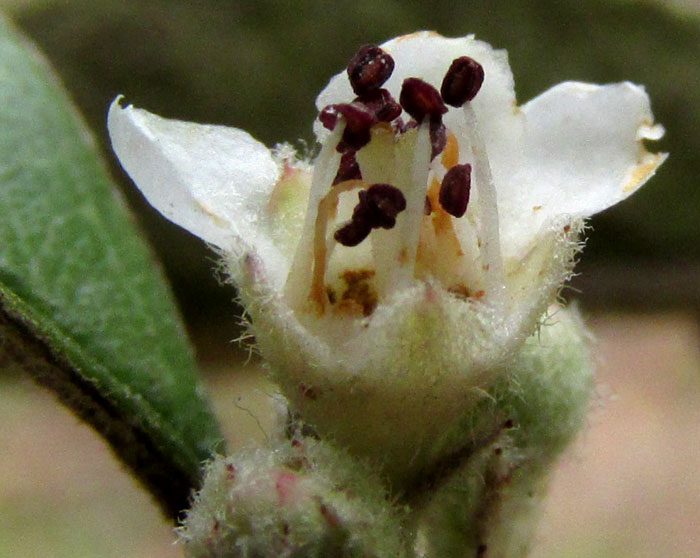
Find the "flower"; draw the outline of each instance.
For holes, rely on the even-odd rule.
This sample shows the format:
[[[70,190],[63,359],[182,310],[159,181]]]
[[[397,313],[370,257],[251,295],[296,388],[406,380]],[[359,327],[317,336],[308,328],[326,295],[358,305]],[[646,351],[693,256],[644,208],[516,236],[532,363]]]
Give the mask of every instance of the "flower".
[[[666,155],[647,153],[642,141],[660,139],[664,130],[654,123],[645,89],[627,82],[603,86],[569,82],[554,87],[523,106],[517,105],[506,53],[472,37],[450,39],[426,31],[361,49],[344,72],[333,77],[315,102],[320,114],[314,130],[322,148],[313,165],[297,160],[288,146],[269,150],[242,130],[168,120],[114,100],[107,123],[116,155],[151,204],[167,217],[219,249],[249,313],[259,348],[291,406],[322,434],[381,464],[398,483],[455,446],[449,428],[502,374],[537,327],[571,272],[584,219],[628,197],[653,174]]]

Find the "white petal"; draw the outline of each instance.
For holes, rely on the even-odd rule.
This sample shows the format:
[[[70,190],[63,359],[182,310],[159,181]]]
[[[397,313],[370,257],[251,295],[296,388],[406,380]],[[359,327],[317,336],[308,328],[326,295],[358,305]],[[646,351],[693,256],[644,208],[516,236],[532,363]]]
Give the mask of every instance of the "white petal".
[[[536,236],[545,223],[561,215],[584,218],[603,210],[626,198],[651,177],[667,155],[647,153],[641,141],[657,139],[663,134],[663,128],[654,125],[648,97],[642,87],[629,83],[622,83],[603,86],[569,82],[554,87],[522,107],[525,120],[524,160],[521,169],[508,180],[498,184],[502,240],[511,257]]]
[[[485,77],[484,83],[473,103],[480,119],[482,135],[488,144],[490,138],[502,135],[503,126],[509,126],[507,116],[515,116],[515,98],[512,74],[508,62],[506,51],[493,49],[489,44],[475,39],[473,35],[460,38],[446,38],[434,32],[422,31],[393,39],[381,45],[395,60],[395,71],[384,86],[398,100],[403,80],[409,77],[418,77],[428,82],[439,90],[445,74],[454,59],[463,56],[472,57],[484,67]],[[355,98],[345,70],[332,78],[316,100],[316,106],[320,110],[329,104],[349,102]],[[462,118],[460,110],[452,109],[445,119],[447,126],[459,135]],[[320,142],[326,137],[328,132],[316,120],[314,129]]]
[[[120,107],[121,96],[110,105],[108,127],[113,147],[122,165],[151,204],[170,220],[219,248],[230,251],[243,239],[247,243],[254,244],[266,203],[279,175],[278,165],[267,148],[244,131],[221,126],[197,124],[165,119],[132,106]]]

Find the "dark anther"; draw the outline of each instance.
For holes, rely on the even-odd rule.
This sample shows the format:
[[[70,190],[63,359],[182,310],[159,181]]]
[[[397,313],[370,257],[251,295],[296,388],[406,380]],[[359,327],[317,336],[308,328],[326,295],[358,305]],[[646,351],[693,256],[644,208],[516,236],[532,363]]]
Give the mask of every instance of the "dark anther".
[[[357,102],[334,105],[336,111],[346,119],[346,126],[342,136],[342,140],[339,144],[337,150],[343,152],[350,150],[357,150],[369,143],[371,136],[371,128],[377,121],[374,113],[361,103]]]
[[[433,86],[422,80],[417,78],[407,78],[403,83],[400,95],[400,103],[406,112],[419,122],[427,115],[440,115],[446,113],[448,109],[445,105],[439,93]]]
[[[368,144],[371,140],[371,133],[369,129],[364,130],[360,130],[356,132],[350,131],[346,129],[341,140],[335,149],[340,153],[345,153],[349,151],[355,152]]]
[[[359,201],[355,207],[350,221],[335,232],[334,239],[344,246],[356,246],[365,239],[374,228],[380,228],[391,229],[395,224],[397,215],[406,208],[406,201],[402,192],[397,188],[388,184],[374,184],[366,190],[362,190],[358,193]]]
[[[431,115],[430,120],[430,137],[432,149],[431,154],[431,159],[435,158],[440,153],[445,149],[447,140],[446,128],[442,121],[442,115]]]
[[[428,196],[425,196],[424,208],[423,213],[424,211],[424,215],[428,216],[431,215],[432,211],[432,204]]]
[[[320,112],[318,117],[324,127],[332,131],[335,127],[339,118],[339,114],[337,109],[337,105],[331,105],[324,107]]]
[[[346,125],[342,140],[343,148],[337,149],[342,152],[352,149],[356,150],[364,146],[370,141],[371,137],[370,129],[378,121],[373,111],[366,107],[363,103],[357,102],[352,103],[336,104],[326,106],[319,114],[319,119],[325,128],[330,130],[334,130],[340,117],[345,117]]]
[[[356,210],[364,205],[367,210],[366,217],[373,228],[380,228],[391,229],[395,224],[397,215],[406,208],[406,201],[402,192],[397,188],[388,184],[374,184],[366,191],[360,191],[360,203],[356,208]]]
[[[379,47],[372,45],[365,45],[358,51],[348,64],[347,71],[350,83],[355,93],[360,96],[373,92],[380,88],[390,77],[394,69],[394,62],[393,58]]]
[[[461,217],[465,214],[470,196],[471,176],[471,165],[467,164],[452,166],[444,176],[440,189],[439,196],[439,202],[446,212],[455,217]]]
[[[366,107],[362,104],[357,102],[346,104],[341,104],[335,105],[336,110],[346,119],[346,129],[349,129],[355,132],[361,130],[369,129],[376,121],[374,114]]]
[[[465,103],[472,100],[481,88],[484,78],[484,71],[482,66],[474,60],[465,56],[455,59],[452,63],[443,80],[441,88],[441,94],[445,103],[455,107],[460,107]]]
[[[361,96],[355,100],[364,104],[368,109],[374,113],[378,121],[383,122],[390,122],[397,118],[402,113],[402,108],[394,99],[388,90],[384,89],[380,89]]]
[[[359,244],[370,234],[372,227],[367,223],[363,221],[358,221],[352,220],[338,230],[334,233],[334,239],[341,244],[348,247],[352,247]]]
[[[352,150],[344,152],[341,158],[338,171],[332,185],[349,180],[361,180],[362,177],[359,165],[356,159],[356,152]]]

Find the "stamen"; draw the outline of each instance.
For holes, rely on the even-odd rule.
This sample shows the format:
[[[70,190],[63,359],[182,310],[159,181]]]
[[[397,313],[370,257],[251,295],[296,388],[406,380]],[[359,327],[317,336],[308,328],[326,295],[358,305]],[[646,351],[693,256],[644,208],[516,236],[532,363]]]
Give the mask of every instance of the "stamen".
[[[375,114],[363,104],[358,102],[328,105],[319,113],[319,119],[326,128],[333,131],[338,122],[340,116],[344,117],[346,124],[341,140],[337,145],[337,151],[343,153],[349,150],[357,150],[365,146],[371,139],[371,128],[377,121]]]
[[[448,290],[461,281],[469,283],[469,279],[465,271],[471,268],[468,264],[470,260],[465,259],[460,240],[457,235],[454,227],[455,221],[439,204],[438,197],[440,182],[434,177],[428,192],[428,196],[434,209],[430,217],[424,218],[421,229],[421,234],[416,259],[415,277],[421,281],[431,277],[437,280]]]
[[[362,176],[360,168],[356,158],[356,151],[346,151],[341,158],[338,171],[333,182],[333,187],[340,183],[349,180],[361,180]]]
[[[360,96],[377,90],[388,80],[394,69],[394,61],[392,57],[380,48],[374,45],[364,45],[351,60],[347,68],[347,72],[350,83],[355,93]]]
[[[359,202],[353,210],[351,221],[338,230],[334,236],[335,240],[346,246],[355,246],[364,240],[369,234],[371,229],[378,228],[390,229],[394,227],[396,222],[396,216],[406,208],[406,201],[401,191],[397,188],[388,184],[375,184],[366,190],[358,192]]]
[[[445,149],[447,142],[446,128],[442,121],[442,115],[431,115],[430,120],[430,137],[432,149],[431,152],[431,160],[433,159]]]
[[[319,154],[315,162],[306,218],[303,231],[287,277],[284,293],[286,299],[292,308],[299,309],[306,308],[308,304],[309,285],[313,283],[313,278],[319,255],[315,249],[317,245],[315,232],[318,228],[319,214],[322,213],[321,202],[329,194],[329,190],[338,194],[339,190],[343,191],[342,183],[331,189],[331,184],[340,165],[341,155],[336,151],[336,146],[344,132],[345,124],[340,122],[335,128],[330,135],[323,143]],[[322,264],[325,270],[325,253]],[[323,307],[321,302],[321,313]]]
[[[346,127],[346,131],[349,129],[354,132],[364,130],[368,130],[372,125],[376,123],[376,119],[373,113],[365,106],[361,103],[357,102],[356,102],[346,104],[346,103],[335,105],[337,111],[345,118],[347,123]]]
[[[465,103],[472,100],[481,88],[484,78],[484,71],[482,66],[477,62],[471,58],[464,56],[454,60],[447,72],[443,80],[441,88],[441,94],[445,103],[455,107],[461,107]]]
[[[353,247],[358,245],[368,237],[372,229],[369,223],[361,219],[359,220],[352,220],[338,230],[334,234],[334,238],[337,242],[346,247]]]
[[[334,130],[339,118],[339,114],[337,109],[337,105],[333,104],[325,107],[321,110],[318,117],[321,122],[326,129],[330,130]]]
[[[418,78],[407,78],[403,83],[400,95],[400,103],[406,112],[420,123],[426,115],[440,115],[445,114],[448,110],[443,101],[439,93],[433,86]]]
[[[444,78],[441,88],[441,94],[446,103],[456,107],[462,106],[465,119],[465,127],[470,133],[472,154],[474,161],[475,181],[477,186],[479,214],[480,259],[485,276],[488,298],[495,307],[503,306],[506,294],[500,243],[498,205],[497,194],[484,141],[479,131],[478,119],[470,102],[481,88],[484,78],[484,69],[479,63],[468,57],[460,57],[453,61]],[[456,210],[461,210],[461,202],[468,202],[469,189],[458,181],[447,187],[443,186],[446,204]],[[442,189],[439,201],[443,199]]]
[[[439,201],[439,194],[441,186],[437,179],[433,178],[427,197],[435,208],[432,220],[433,229],[436,236],[444,247],[456,258],[464,255],[459,238],[454,226],[454,221]]]
[[[465,103],[462,108],[465,119],[465,128],[470,131],[471,141],[471,150],[474,162],[474,177],[477,189],[477,200],[479,207],[479,232],[481,261],[482,267],[485,273],[487,298],[497,307],[503,307],[505,300],[505,283],[500,244],[499,219],[497,194],[485,144],[479,130],[478,120],[471,103]]]
[[[467,164],[452,166],[444,176],[440,189],[439,196],[440,205],[451,215],[458,218],[463,216],[466,212],[470,194],[471,178],[471,165]]]
[[[371,139],[371,128],[376,122],[376,118],[374,114],[362,104],[354,101],[353,103],[336,105],[337,111],[346,119],[346,127],[342,137],[342,141],[338,143],[337,150],[341,153],[351,149],[357,150],[365,146]]]
[[[327,297],[324,286],[325,275],[329,257],[328,242],[326,235],[328,223],[337,205],[340,194],[364,186],[364,182],[352,180],[343,182],[330,189],[317,203],[317,212],[314,219],[312,232],[313,238],[310,257],[309,267],[299,269],[306,279],[310,276],[310,288],[308,298],[315,306],[316,310],[320,315],[324,314]],[[296,256],[292,269],[292,273],[297,268]],[[308,285],[308,282],[302,282],[301,285]],[[291,272],[288,281],[293,277]]]
[[[291,267],[285,291],[293,308],[315,309],[322,315],[329,300],[326,287],[326,274],[334,250],[358,245],[370,236],[375,278],[373,284],[380,297],[413,283],[423,273],[431,275],[452,288],[465,288],[463,269],[473,269],[474,277],[466,277],[470,285],[485,289],[487,301],[498,308],[505,303],[506,290],[500,248],[497,195],[484,142],[480,135],[477,118],[470,103],[483,84],[484,72],[480,64],[468,57],[455,58],[444,78],[440,91],[422,79],[410,77],[403,82],[398,104],[383,85],[393,72],[394,60],[379,47],[369,45],[362,48],[348,64],[347,74],[357,97],[352,103],[328,105],[319,114],[320,123],[332,132],[326,140],[316,163],[310,196],[310,207],[301,243]],[[446,104],[463,108],[472,164],[459,164],[460,147],[454,135],[447,130],[442,120],[448,109]],[[349,220],[332,233],[327,229],[336,219],[341,193],[359,188],[358,201]],[[477,212],[459,223],[453,219],[465,216],[470,202],[472,179],[476,188]],[[467,230],[466,249],[462,250],[457,228]],[[402,108],[415,120],[404,125],[401,116]],[[472,267],[478,252],[483,274]],[[442,164],[431,168],[433,158],[442,153]],[[447,169],[441,183],[436,175]],[[367,257],[363,249],[357,251],[361,258]],[[387,232],[374,229],[396,229]]]
[[[416,270],[416,260],[422,221],[424,217],[426,191],[430,169],[430,158],[431,148],[429,124],[424,122],[417,128],[411,163],[406,169],[403,165],[399,168],[399,180],[406,198],[406,211],[399,224],[400,230],[397,231],[397,243],[391,251],[395,254],[391,260],[386,262],[387,269],[383,271],[385,285],[390,285],[395,288],[399,288],[410,283],[414,278]]]
[[[406,200],[400,189],[388,184],[374,184],[365,192],[360,192],[361,202],[367,209],[371,224],[375,228],[380,227],[386,229],[390,229],[394,227],[397,214],[406,209]]]
[[[390,122],[399,117],[402,111],[401,107],[394,99],[388,90],[384,89],[380,89],[364,95],[357,98],[356,101],[362,103],[371,111],[375,114],[377,120],[381,122]]]

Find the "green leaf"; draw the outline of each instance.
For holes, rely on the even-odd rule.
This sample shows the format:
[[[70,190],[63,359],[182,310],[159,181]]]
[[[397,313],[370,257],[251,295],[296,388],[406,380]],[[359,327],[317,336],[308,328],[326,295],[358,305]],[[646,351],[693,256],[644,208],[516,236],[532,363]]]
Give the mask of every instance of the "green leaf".
[[[221,437],[195,374],[194,359],[169,292],[146,247],[139,236],[98,155],[95,144],[54,75],[34,49],[0,17],[0,361],[17,362],[37,380],[57,393],[61,400],[108,439],[116,453],[155,496],[167,514],[174,516],[187,505],[190,490],[200,484],[200,462],[209,457]]]

